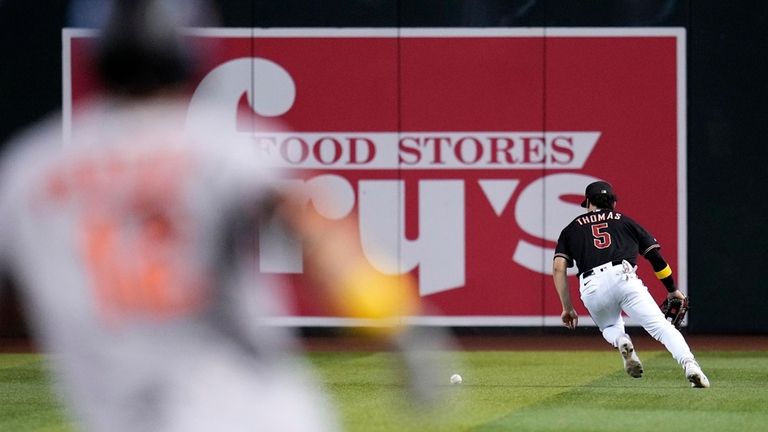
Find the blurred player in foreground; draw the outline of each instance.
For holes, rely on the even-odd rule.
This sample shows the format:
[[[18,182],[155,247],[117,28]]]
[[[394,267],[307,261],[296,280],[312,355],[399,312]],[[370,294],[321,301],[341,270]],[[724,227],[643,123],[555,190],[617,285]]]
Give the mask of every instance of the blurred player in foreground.
[[[50,354],[56,384],[79,425],[90,431],[318,431],[338,429],[333,410],[298,358],[291,354],[294,342],[287,330],[264,324],[264,320],[283,312],[279,287],[257,271],[257,226],[265,220],[282,219],[306,243],[307,270],[336,302],[342,315],[379,320],[377,337],[408,341],[410,332],[398,326],[398,316],[419,314],[417,294],[405,279],[381,275],[372,269],[355,246],[359,244],[356,227],[326,221],[306,206],[303,197],[287,195],[276,187],[281,174],[272,169],[233,131],[222,128],[221,114],[212,109],[207,124],[195,124],[193,134],[185,127],[190,53],[167,21],[157,0],[116,0],[112,17],[97,46],[95,66],[106,94],[73,112],[72,137],[62,137],[62,122],[56,118],[21,135],[5,156],[0,174],[0,259],[14,271],[24,290],[31,320],[42,347]]]
[[[681,366],[692,387],[709,387],[710,383],[700,368],[683,336],[666,318],[636,273],[636,260],[639,253],[650,262],[657,276],[668,290],[668,298],[686,298],[675,286],[671,269],[659,252],[660,246],[654,237],[637,223],[624,214],[615,210],[616,197],[610,184],[600,181],[587,186],[582,207],[587,208],[588,212],[577,217],[561,232],[555,252],[553,267],[554,282],[563,307],[562,320],[568,328],[574,329],[579,321],[570,298],[566,269],[578,262],[581,299],[606,341],[620,351],[627,374],[639,379],[643,373],[643,368],[631,340],[625,332],[622,310],[638,321],[650,335],[663,344]]]

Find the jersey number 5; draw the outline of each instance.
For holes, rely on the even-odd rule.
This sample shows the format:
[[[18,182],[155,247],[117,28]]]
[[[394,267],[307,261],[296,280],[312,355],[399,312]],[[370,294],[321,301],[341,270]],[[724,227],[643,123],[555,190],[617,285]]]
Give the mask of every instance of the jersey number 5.
[[[591,226],[592,232],[594,238],[593,243],[596,248],[601,249],[605,249],[610,247],[612,241],[610,233],[605,231],[608,227],[608,223],[601,223],[599,224],[595,224]]]

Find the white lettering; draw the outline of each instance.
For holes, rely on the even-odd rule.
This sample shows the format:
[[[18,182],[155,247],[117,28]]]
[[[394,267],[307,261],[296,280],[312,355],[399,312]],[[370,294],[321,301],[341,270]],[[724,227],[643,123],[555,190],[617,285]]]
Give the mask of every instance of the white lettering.
[[[352,213],[355,203],[354,190],[347,180],[342,177],[334,175],[321,175],[305,181],[301,180],[283,180],[278,187],[284,190],[293,191],[295,195],[304,197],[306,205],[312,205],[320,215],[332,220],[342,219]],[[261,220],[259,230],[259,258],[260,269],[266,273],[303,273],[303,250],[301,244],[279,220]]]
[[[409,272],[418,266],[420,294],[427,295],[463,286],[465,282],[465,223],[464,182],[459,180],[419,180],[418,239],[410,240],[405,237],[405,211],[404,182],[395,180],[367,180],[359,182],[359,209],[362,246],[367,258],[381,271],[394,274]],[[398,257],[398,263],[390,263],[384,257]]]
[[[532,236],[551,242],[556,242],[562,229],[576,217],[585,210],[578,205],[561,200],[560,196],[569,195],[583,195],[583,185],[599,180],[593,177],[579,174],[551,174],[540,178],[527,186],[521,193],[516,205],[515,212],[516,221],[523,231]],[[555,249],[529,243],[524,240],[520,240],[513,256],[513,261],[531,270],[546,274],[551,271],[551,261]],[[568,271],[573,274],[574,269]]]

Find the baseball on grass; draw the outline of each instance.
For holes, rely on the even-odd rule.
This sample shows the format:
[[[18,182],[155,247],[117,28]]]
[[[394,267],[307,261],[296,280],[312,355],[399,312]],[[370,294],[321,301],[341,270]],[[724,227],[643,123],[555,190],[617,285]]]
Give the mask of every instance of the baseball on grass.
[[[460,374],[452,374],[450,378],[450,383],[453,384],[461,384],[463,380]]]

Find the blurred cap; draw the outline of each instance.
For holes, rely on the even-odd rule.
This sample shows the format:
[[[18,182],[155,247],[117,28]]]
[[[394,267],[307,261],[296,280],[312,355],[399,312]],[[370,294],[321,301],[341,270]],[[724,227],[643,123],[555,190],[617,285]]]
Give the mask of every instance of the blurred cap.
[[[180,34],[180,29],[197,24],[203,14],[199,10],[191,11],[191,5],[203,6],[205,2],[195,1],[187,2],[185,7],[180,7],[177,2],[166,0],[113,0],[95,52],[95,65],[103,85],[109,92],[129,96],[140,97],[150,95],[160,90],[184,84],[194,72],[196,62],[195,53]]]

